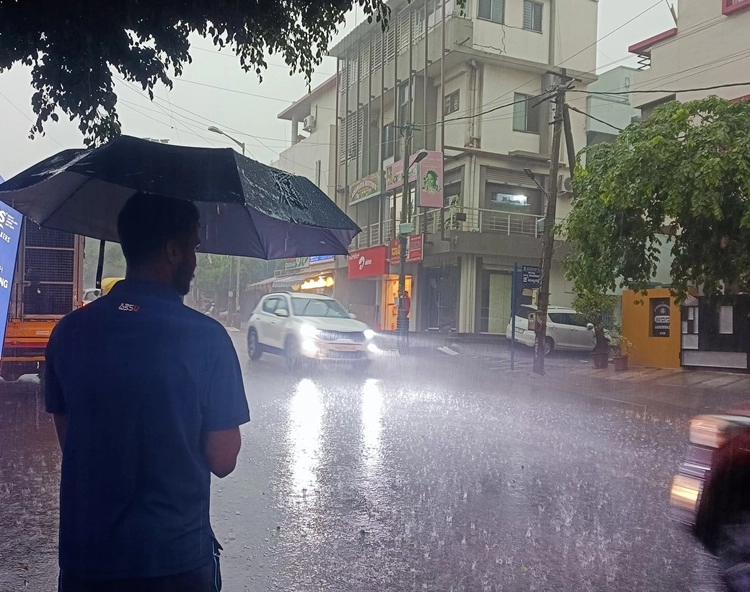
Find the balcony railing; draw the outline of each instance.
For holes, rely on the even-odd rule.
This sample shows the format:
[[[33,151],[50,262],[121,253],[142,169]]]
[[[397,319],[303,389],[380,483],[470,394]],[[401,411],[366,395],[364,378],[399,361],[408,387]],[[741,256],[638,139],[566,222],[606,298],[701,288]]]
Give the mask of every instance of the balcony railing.
[[[463,208],[447,208],[442,211],[438,209],[421,212],[412,219],[414,226],[414,234],[426,230],[428,234],[439,234],[444,228],[446,232],[455,231],[510,235],[518,234],[542,238],[544,216],[487,209],[461,207]],[[391,223],[385,222],[362,227],[362,231],[352,242],[351,249],[360,249],[388,243],[391,238]]]

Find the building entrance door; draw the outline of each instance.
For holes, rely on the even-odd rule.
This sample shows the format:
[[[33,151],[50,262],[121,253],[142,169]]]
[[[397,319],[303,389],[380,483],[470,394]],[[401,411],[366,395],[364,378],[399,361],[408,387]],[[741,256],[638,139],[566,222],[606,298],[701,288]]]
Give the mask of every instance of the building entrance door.
[[[398,275],[389,275],[383,283],[384,287],[383,301],[382,312],[383,310],[382,327],[384,331],[396,331],[398,308],[397,302],[398,296]],[[412,287],[412,275],[405,275],[405,289],[412,300],[412,307],[414,302]],[[410,314],[410,320],[414,317]]]

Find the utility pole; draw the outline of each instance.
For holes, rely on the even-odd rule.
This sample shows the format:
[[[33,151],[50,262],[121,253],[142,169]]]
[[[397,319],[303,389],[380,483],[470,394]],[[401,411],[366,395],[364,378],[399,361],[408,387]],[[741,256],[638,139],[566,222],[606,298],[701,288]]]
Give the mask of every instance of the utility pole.
[[[550,278],[554,245],[554,231],[558,191],[558,178],[561,142],[561,137],[563,132],[566,85],[567,81],[566,70],[562,69],[560,76],[562,82],[556,85],[555,112],[550,161],[549,184],[546,214],[544,227],[541,283],[538,296],[538,304],[535,319],[536,337],[534,351],[534,363],[533,368],[535,373],[543,375],[544,369],[547,316],[550,293]]]
[[[413,132],[413,124],[406,121],[403,127],[404,139],[402,199],[400,223],[398,229],[399,235],[399,262],[398,299],[397,329],[399,353],[408,353],[409,313],[406,308],[406,279],[405,268],[408,255],[408,242],[412,229],[412,225],[407,223],[407,218],[410,218],[410,205],[409,170],[414,164],[418,163],[427,156],[427,152],[423,149],[416,155],[413,161],[409,162],[409,154]]]
[[[566,148],[569,168],[571,180],[572,181],[576,164],[576,154],[574,146],[569,108],[566,102],[563,107],[563,120]],[[575,198],[575,191],[573,188],[573,198]]]
[[[405,226],[408,213],[409,173],[409,152],[413,130],[409,122],[405,122],[403,130],[404,137],[403,160],[403,181],[401,211],[399,229],[399,269],[398,292],[399,300],[397,318],[397,327],[399,350],[402,355],[408,350],[408,340],[409,322],[405,299],[405,270],[408,247],[408,233]]]

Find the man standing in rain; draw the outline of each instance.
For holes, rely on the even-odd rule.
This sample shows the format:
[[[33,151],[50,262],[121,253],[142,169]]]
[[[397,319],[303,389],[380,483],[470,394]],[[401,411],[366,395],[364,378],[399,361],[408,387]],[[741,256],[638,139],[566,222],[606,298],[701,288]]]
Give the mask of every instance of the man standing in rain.
[[[127,266],[126,279],[116,284],[108,295],[62,319],[52,334],[47,351],[45,399],[48,412],[53,413],[62,452],[60,504],[59,592],[204,592],[220,590],[219,547],[209,522],[210,473],[222,478],[234,470],[241,443],[239,426],[250,420],[238,358],[226,330],[216,321],[183,305],[181,299],[189,290],[196,266],[196,249],[199,243],[199,212],[192,202],[140,194],[129,200],[118,217],[118,231]]]

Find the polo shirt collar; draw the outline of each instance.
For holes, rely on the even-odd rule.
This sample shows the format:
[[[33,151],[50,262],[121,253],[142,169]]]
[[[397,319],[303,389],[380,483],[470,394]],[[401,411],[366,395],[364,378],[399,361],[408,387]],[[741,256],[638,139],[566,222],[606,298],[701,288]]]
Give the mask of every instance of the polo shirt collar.
[[[143,280],[129,279],[123,279],[116,283],[110,290],[110,295],[143,295],[156,297],[181,302],[182,300],[177,291],[172,287],[161,283]]]

